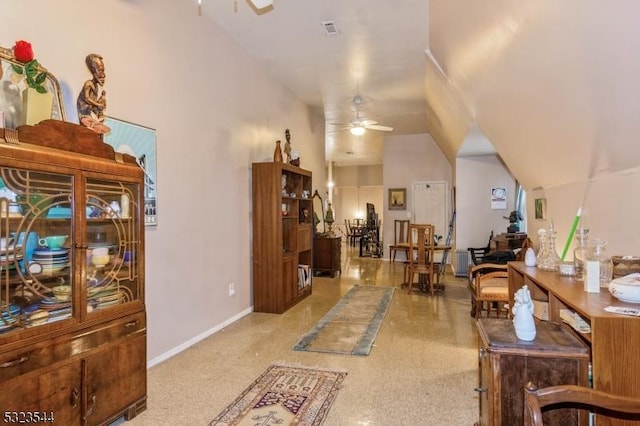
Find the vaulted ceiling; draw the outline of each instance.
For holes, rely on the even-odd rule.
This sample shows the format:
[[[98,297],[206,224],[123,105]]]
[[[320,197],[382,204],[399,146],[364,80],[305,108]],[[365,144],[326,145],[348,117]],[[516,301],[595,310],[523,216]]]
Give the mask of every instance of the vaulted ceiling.
[[[632,0],[599,1],[595,0],[488,0],[480,2],[473,0],[322,0],[275,0],[272,7],[257,11],[248,0],[224,0],[204,2],[202,14],[222,26],[252,57],[310,107],[322,110],[327,121],[327,160],[342,164],[379,164],[382,141],[387,132],[367,131],[363,137],[353,137],[345,127],[357,114],[351,99],[358,93],[363,99],[360,115],[394,128],[393,134],[430,133],[451,162],[477,142],[495,148],[517,179],[530,188],[554,186],[640,166],[640,145],[632,141],[640,130],[640,86],[637,82],[640,71],[640,28],[637,24],[640,4]],[[323,22],[331,21],[337,30],[337,35],[327,35]]]

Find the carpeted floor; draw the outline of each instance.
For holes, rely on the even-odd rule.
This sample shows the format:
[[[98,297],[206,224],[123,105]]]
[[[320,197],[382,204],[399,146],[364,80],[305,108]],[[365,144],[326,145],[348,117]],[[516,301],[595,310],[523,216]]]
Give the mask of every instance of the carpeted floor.
[[[343,380],[347,373],[311,368],[272,365],[247,388],[233,403],[228,406],[211,422],[209,426],[256,425],[293,425],[316,426],[322,424],[334,400]]]
[[[368,355],[372,347],[386,314],[394,292],[394,287],[365,286],[357,285],[344,295],[332,309],[303,336],[293,348],[296,350],[358,355]]]

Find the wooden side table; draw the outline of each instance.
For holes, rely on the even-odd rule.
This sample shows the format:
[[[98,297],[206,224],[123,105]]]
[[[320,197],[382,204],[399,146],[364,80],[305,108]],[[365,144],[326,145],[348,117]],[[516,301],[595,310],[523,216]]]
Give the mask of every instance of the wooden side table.
[[[480,418],[478,426],[494,425],[515,426],[523,424],[524,387],[529,380],[540,387],[564,384],[588,385],[589,348],[581,341],[559,326],[549,322],[536,322],[536,337],[534,341],[521,341],[516,337],[512,321],[508,319],[482,318],[476,322],[480,338],[479,345],[479,387],[475,390],[479,392]],[[588,421],[588,414],[585,410],[561,409],[544,414],[545,424],[554,425],[586,425]]]
[[[328,274],[332,277],[334,277],[339,273],[341,273],[341,237],[339,236],[330,237],[324,236],[317,236],[314,238],[313,257],[313,270],[315,275]]]

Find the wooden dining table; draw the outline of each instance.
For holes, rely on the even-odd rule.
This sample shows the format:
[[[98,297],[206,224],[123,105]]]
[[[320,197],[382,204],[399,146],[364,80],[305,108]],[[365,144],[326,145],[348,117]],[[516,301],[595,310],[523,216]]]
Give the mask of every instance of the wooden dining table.
[[[440,276],[444,274],[446,266],[444,262],[433,262],[439,264],[438,269],[436,274],[436,279],[435,286],[437,289],[444,290],[444,284],[440,284]],[[444,259],[447,252],[451,250],[451,246],[447,245],[433,245],[434,255],[438,252],[442,254],[442,259]],[[427,283],[420,282],[420,287],[423,292],[428,292],[429,290],[426,285]],[[410,249],[409,243],[400,243],[396,245],[402,248],[406,247],[407,251]],[[404,281],[401,286],[409,285],[407,275],[405,272],[404,277]],[[417,251],[417,247],[414,245],[414,251]]]

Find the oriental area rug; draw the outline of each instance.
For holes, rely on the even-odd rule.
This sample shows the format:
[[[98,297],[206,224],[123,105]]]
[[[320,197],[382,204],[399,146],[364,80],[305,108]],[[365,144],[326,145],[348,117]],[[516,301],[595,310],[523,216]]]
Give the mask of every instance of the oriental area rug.
[[[322,424],[336,396],[347,373],[320,369],[272,365],[259,377],[231,404],[224,409],[209,425],[221,426],[242,425],[246,426],[263,425],[282,425],[315,426]]]
[[[367,286],[354,286],[325,316],[294,345],[294,350],[357,355],[369,355],[391,301],[395,288],[391,287]]]

